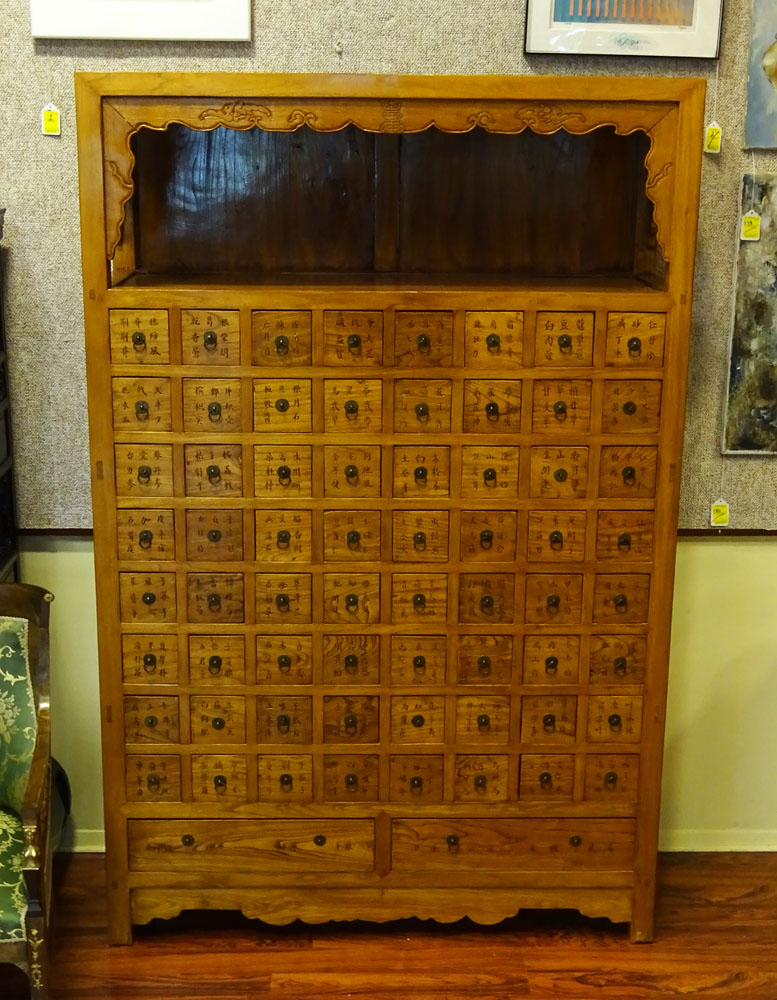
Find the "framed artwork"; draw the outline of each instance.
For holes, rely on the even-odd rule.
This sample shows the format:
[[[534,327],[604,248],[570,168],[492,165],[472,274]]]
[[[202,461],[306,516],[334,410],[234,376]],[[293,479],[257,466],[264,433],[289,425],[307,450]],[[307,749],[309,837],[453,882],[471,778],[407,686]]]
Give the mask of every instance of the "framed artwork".
[[[745,142],[746,148],[777,148],[777,4],[772,0],[753,0],[749,64]]]
[[[526,40],[526,52],[605,55],[705,57],[714,58],[718,53],[723,0],[528,0]]]
[[[55,38],[162,40],[222,40],[251,41],[251,0],[30,0],[31,28],[33,37]]]
[[[756,241],[741,241],[738,248],[735,298],[723,447],[723,454],[744,454],[777,455],[777,296],[774,291],[774,262],[777,255],[777,174],[758,175],[746,174],[743,179],[741,213],[753,210],[761,215],[760,239]]]

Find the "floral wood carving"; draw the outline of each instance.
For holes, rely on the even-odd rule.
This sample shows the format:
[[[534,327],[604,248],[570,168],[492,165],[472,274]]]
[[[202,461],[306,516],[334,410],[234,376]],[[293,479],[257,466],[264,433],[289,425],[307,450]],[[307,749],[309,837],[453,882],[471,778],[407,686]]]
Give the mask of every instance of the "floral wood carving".
[[[580,112],[567,111],[555,105],[546,104],[544,105],[529,105],[519,108],[515,113],[515,117],[522,125],[530,127],[534,132],[552,132],[567,127],[573,122],[578,126],[586,123],[586,117]]]
[[[204,123],[207,129],[223,126],[240,130],[255,127],[261,127],[272,118],[272,111],[266,106],[243,101],[224,103],[219,108],[207,108],[198,115],[198,120]]]

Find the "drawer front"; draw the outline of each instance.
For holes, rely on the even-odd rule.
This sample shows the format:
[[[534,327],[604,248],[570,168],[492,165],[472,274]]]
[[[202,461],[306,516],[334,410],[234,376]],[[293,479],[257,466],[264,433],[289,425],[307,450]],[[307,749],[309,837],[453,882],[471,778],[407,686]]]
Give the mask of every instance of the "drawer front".
[[[449,512],[434,510],[419,511],[394,511],[392,515],[393,521],[393,558],[395,562],[447,562],[449,549]]]
[[[201,802],[216,806],[223,804],[237,804],[245,802],[247,798],[247,764],[245,756],[235,755],[193,755],[192,760],[192,799],[196,802]]]
[[[151,433],[172,430],[172,414],[170,378],[112,378],[113,413],[113,425],[116,432]]]
[[[186,495],[192,497],[241,497],[243,493],[242,468],[242,450],[240,445],[185,445],[184,450]]]
[[[285,872],[368,872],[374,868],[374,834],[372,820],[230,820],[172,820],[168,821],[130,820],[128,824],[129,842],[129,866],[132,871],[153,871],[212,872],[223,867],[232,871],[278,873]]]
[[[593,355],[594,314],[585,312],[569,312],[539,311],[536,316],[535,361],[536,366],[576,367],[591,366]]]
[[[324,450],[324,496],[342,499],[376,497],[381,496],[381,446],[369,446],[361,448],[344,446],[326,446]]]
[[[312,619],[312,611],[311,578],[310,574],[256,573],[256,623],[265,622],[272,624],[299,623],[310,623]]]
[[[521,740],[524,743],[565,744],[574,742],[576,735],[577,698],[573,696],[544,695],[522,697],[521,716]]]
[[[523,683],[527,685],[574,684],[578,682],[580,662],[580,640],[578,636],[556,635],[527,635],[524,639],[523,664]]]
[[[647,641],[645,636],[635,635],[593,635],[591,639],[591,654],[589,680],[592,685],[613,684],[634,684],[643,683],[646,675]]]
[[[521,432],[521,382],[517,380],[478,379],[478,380],[465,379],[463,393],[463,429],[465,433],[481,434],[493,436]]]
[[[361,755],[324,755],[324,797],[326,801],[347,802],[377,801],[379,789],[378,756],[371,754]]]
[[[447,622],[447,601],[448,579],[446,574],[398,574],[392,574],[392,623],[407,626],[417,624],[442,623]]]
[[[533,447],[531,453],[530,497],[542,499],[582,499],[586,497],[588,486],[588,469],[589,451],[587,447]]]
[[[630,623],[646,623],[648,619],[650,588],[650,574],[596,574],[594,582],[594,595],[593,618],[595,623],[619,624]]]
[[[617,695],[591,696],[589,701],[587,738],[590,743],[614,743],[635,744],[640,742],[641,734],[643,701],[641,696]]]
[[[117,444],[115,450],[116,492],[119,497],[173,497],[173,450],[171,445]]]
[[[313,774],[312,755],[259,755],[257,766],[257,796],[259,802],[302,802],[311,801],[313,796]]]
[[[345,624],[377,624],[380,620],[380,573],[360,574],[325,574],[323,579],[324,599],[323,619],[326,623]]]
[[[419,368],[447,366],[452,365],[453,317],[451,312],[431,312],[397,311],[395,315],[395,335],[394,342],[395,364],[400,367],[410,367]]]
[[[511,573],[468,573],[460,575],[458,613],[458,620],[462,623],[484,624],[489,622],[503,624],[515,622],[515,575]]]
[[[382,430],[382,382],[377,379],[324,379],[324,430],[348,434],[367,431],[378,433]]]
[[[504,755],[493,755],[478,754],[474,755],[455,755],[454,797],[456,801],[473,802],[493,802],[506,801],[508,797],[508,757]]]
[[[523,362],[523,339],[524,317],[522,312],[500,311],[468,311],[465,315],[465,367],[520,367]]]
[[[383,357],[383,313],[379,311],[325,310],[323,316],[324,364],[335,366],[381,366]]]
[[[460,684],[510,684],[512,680],[513,658],[513,637],[509,635],[461,635],[458,641],[458,680]]]
[[[391,742],[398,744],[432,744],[444,742],[445,724],[445,698],[441,696],[413,695],[399,695],[391,698]]]
[[[504,744],[508,742],[510,734],[510,714],[511,700],[509,696],[468,694],[456,697],[456,737],[458,742],[473,744]]]
[[[190,699],[191,713],[191,739],[194,744],[218,744],[227,743],[244,744],[246,739],[246,701],[244,697],[217,693],[210,695],[192,695]]]
[[[312,665],[313,659],[311,635],[283,635],[258,635],[256,639],[256,684],[261,685],[306,685],[312,683]]]
[[[160,561],[173,560],[175,556],[175,536],[172,510],[154,510],[150,509],[138,510],[119,509],[117,512],[118,556],[120,560],[145,561]]]
[[[243,521],[242,512],[238,510],[190,510],[186,512],[186,543],[187,559],[192,562],[201,561],[241,561],[244,555],[243,542]]]
[[[311,562],[312,558],[312,516],[309,510],[258,510],[255,515],[256,558],[261,563]]]
[[[289,311],[279,310],[257,310],[252,312],[252,364],[260,366],[275,367],[311,365],[312,319],[310,311],[300,310]]]
[[[189,676],[192,685],[220,688],[226,686],[244,684],[246,679],[245,658],[245,640],[243,636],[216,635],[191,635],[188,640]]]
[[[656,446],[602,446],[599,485],[599,497],[604,498],[621,498],[642,499],[654,497],[656,492],[657,452]]]
[[[442,802],[443,792],[444,760],[442,756],[432,755],[392,755],[390,759],[390,801],[422,804]]]
[[[526,589],[525,622],[533,624],[557,625],[562,624],[580,624],[582,614],[582,594],[583,576],[576,574],[527,574]]]
[[[125,742],[129,744],[174,744],[180,742],[179,713],[179,699],[173,696],[166,697],[124,696],[124,726]]]
[[[142,309],[111,309],[109,313],[109,333],[111,361],[115,364],[168,364],[170,359],[168,312],[164,310]]]
[[[436,496],[448,496],[450,491],[450,449],[446,446],[437,446],[425,445],[414,447],[397,446],[393,450],[393,496],[399,498],[415,498],[419,501]]]
[[[340,562],[380,561],[381,553],[381,516],[379,511],[332,511],[324,511],[324,560]]]
[[[380,675],[380,641],[378,636],[348,633],[343,635],[325,635],[323,652],[324,680],[325,684],[378,684]]]
[[[515,446],[507,446],[499,448],[463,445],[462,450],[462,465],[461,496],[466,499],[486,500],[497,499],[512,499],[518,497],[519,475],[519,448]]]
[[[610,312],[607,318],[606,351],[606,365],[628,368],[635,367],[660,368],[663,364],[665,339],[666,314],[656,313]]]
[[[153,623],[158,624],[173,623],[177,621],[176,583],[174,573],[129,572],[121,572],[119,576],[120,606],[121,621],[128,623]]]
[[[528,523],[527,560],[531,562],[569,563],[584,561],[585,556],[586,526],[586,513],[581,511],[529,511]]]
[[[282,502],[289,499],[308,498],[312,496],[312,450],[310,446],[266,448],[262,446],[256,446],[254,450],[254,495],[258,498],[272,498]]]
[[[632,820],[591,821],[508,819],[480,820],[451,819],[409,820],[394,820],[392,827],[392,847],[393,869],[401,872],[466,870],[471,871],[618,871],[633,869],[635,828]]]
[[[259,744],[280,745],[309,744],[312,740],[312,699],[308,696],[300,696],[292,694],[273,696],[257,696],[257,740]]]
[[[181,770],[180,757],[173,755],[128,754],[125,762],[126,792],[128,802],[181,802]]]
[[[122,669],[124,683],[153,684],[176,684],[179,676],[177,640],[177,636],[160,634],[155,635],[134,634],[122,636]]]
[[[585,800],[602,803],[606,802],[637,803],[639,784],[639,757],[635,754],[592,754],[585,757]]]
[[[626,381],[609,380],[604,383],[603,390],[602,419],[602,434],[655,433],[659,430],[661,404],[661,382],[656,380],[644,381],[630,380]]]
[[[324,743],[361,743],[374,744],[379,742],[379,705],[380,699],[376,696],[353,695],[325,696],[323,708],[324,728]]]
[[[396,433],[431,434],[450,431],[451,423],[452,383],[448,380],[400,380],[395,381],[394,390],[394,429]]]
[[[239,432],[241,428],[241,383],[239,379],[196,379],[184,378],[183,383],[183,416],[184,430],[198,434],[214,434]]]
[[[461,515],[461,556],[462,561],[485,562],[499,562],[515,560],[517,539],[517,514],[513,511],[474,511],[462,510]]]
[[[443,685],[446,681],[447,636],[425,636],[397,635],[391,637],[391,683],[397,685]]]
[[[187,601],[188,621],[196,623],[242,623],[245,617],[244,608],[244,586],[243,575],[239,573],[188,573],[187,578]]]
[[[590,429],[592,383],[587,380],[539,380],[534,383],[532,418],[532,429],[535,433],[569,435],[587,433]]]
[[[620,563],[645,560],[651,560],[653,552],[654,515],[652,511],[602,511],[598,513],[597,530],[597,559],[613,559]]]
[[[572,755],[546,754],[522,754],[520,762],[519,798],[523,801],[546,801],[551,802],[573,800],[575,772],[575,759]]]
[[[240,364],[240,315],[237,310],[219,311],[182,309],[181,314],[182,364],[232,366]]]
[[[264,433],[309,433],[312,428],[312,383],[310,379],[254,379],[253,384],[254,418],[254,431]]]

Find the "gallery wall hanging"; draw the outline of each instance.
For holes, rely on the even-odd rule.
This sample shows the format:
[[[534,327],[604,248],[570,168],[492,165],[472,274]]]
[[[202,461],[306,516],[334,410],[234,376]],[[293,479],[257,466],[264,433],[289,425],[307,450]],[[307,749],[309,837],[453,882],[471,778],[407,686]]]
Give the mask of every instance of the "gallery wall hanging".
[[[251,0],[30,0],[31,30],[34,37],[55,38],[166,40],[217,40],[249,41],[251,37]]]
[[[754,0],[752,13],[746,124],[746,147],[751,148],[777,148],[777,4],[772,0]]]

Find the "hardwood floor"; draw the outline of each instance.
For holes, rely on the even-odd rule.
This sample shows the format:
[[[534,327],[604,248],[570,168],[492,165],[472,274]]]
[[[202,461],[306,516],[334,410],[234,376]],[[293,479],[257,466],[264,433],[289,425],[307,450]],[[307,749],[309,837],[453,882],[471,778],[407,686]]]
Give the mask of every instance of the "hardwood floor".
[[[656,936],[652,945],[630,945],[625,927],[571,913],[525,912],[495,927],[477,927],[466,920],[449,926],[408,920],[385,925],[343,924],[274,928],[231,914],[193,914],[139,928],[132,948],[111,948],[106,941],[102,857],[78,855],[66,858],[59,876],[52,1000],[243,1000],[266,997],[281,1000],[509,1000],[522,997],[545,1000],[656,1000],[670,998],[777,1000],[777,853],[773,854],[674,854],[661,857]],[[0,966],[0,998],[19,1000],[26,997],[24,978],[8,966]]]

